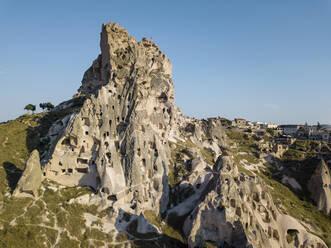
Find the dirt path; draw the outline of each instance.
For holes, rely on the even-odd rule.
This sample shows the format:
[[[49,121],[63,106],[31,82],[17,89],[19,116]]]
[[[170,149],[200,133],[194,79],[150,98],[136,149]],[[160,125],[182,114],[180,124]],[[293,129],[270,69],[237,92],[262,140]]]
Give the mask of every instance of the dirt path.
[[[8,142],[8,138],[7,136],[2,144],[3,147],[6,147],[6,143]]]

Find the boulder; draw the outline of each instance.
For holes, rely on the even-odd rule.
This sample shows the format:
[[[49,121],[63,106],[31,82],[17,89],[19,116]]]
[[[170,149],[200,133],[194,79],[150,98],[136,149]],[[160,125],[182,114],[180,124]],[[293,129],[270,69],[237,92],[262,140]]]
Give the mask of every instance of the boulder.
[[[26,163],[24,171],[13,193],[13,196],[18,197],[24,197],[29,195],[30,194],[34,196],[35,198],[38,194],[37,191],[39,188],[41,184],[42,180],[42,173],[40,163],[39,151],[35,150],[30,154],[30,156]]]

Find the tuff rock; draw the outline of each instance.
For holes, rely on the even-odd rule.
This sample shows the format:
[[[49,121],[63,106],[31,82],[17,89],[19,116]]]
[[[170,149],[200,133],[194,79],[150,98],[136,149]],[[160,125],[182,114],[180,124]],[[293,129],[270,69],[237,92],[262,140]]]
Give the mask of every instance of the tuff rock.
[[[308,188],[311,194],[312,199],[314,200],[319,210],[322,210],[327,216],[331,211],[331,180],[330,171],[327,165],[324,160],[321,160],[314,172],[308,183]]]
[[[16,187],[13,193],[13,196],[18,197],[24,197],[29,195],[33,195],[34,197],[38,196],[38,190],[41,184],[42,180],[42,173],[40,163],[39,151],[35,150],[30,154],[30,156],[26,163],[24,171],[21,177],[18,182]]]
[[[212,184],[205,196],[203,201],[196,206],[186,220],[184,226],[184,231],[188,239],[188,243],[190,247],[198,247],[202,245],[207,241],[211,241],[219,247],[227,246],[232,247],[310,247],[315,244],[318,247],[326,247],[325,243],[319,238],[307,232],[305,228],[293,217],[280,213],[273,202],[272,198],[267,187],[259,177],[252,176],[248,176],[238,172],[238,167],[234,164],[231,156],[221,156],[216,162],[211,180]],[[295,233],[294,241],[288,241],[286,237],[292,233]]]
[[[79,93],[89,96],[80,111],[71,118],[55,145],[54,151],[44,168],[45,177],[55,180],[65,185],[72,186],[76,185],[89,186],[95,190],[100,189],[100,197],[102,197],[104,207],[115,204],[120,204],[123,209],[133,209],[138,213],[145,208],[159,209],[164,212],[167,202],[167,194],[168,188],[164,181],[167,176],[167,168],[169,164],[170,151],[167,141],[175,121],[174,88],[171,80],[172,70],[170,61],[151,40],[144,39],[140,42],[129,36],[125,29],[113,23],[102,26],[100,46],[101,53],[84,75]]]

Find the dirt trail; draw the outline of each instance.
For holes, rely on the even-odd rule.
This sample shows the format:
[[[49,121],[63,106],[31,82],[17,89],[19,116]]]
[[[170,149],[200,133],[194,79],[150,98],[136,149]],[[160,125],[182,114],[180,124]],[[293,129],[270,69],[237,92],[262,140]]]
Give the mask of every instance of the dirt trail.
[[[6,143],[8,142],[8,138],[7,136],[2,144],[3,147],[6,147]]]

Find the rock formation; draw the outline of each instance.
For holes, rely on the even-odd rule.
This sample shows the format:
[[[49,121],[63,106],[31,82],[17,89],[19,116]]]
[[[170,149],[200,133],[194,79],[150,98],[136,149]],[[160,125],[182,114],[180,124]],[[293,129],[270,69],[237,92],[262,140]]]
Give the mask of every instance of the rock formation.
[[[308,188],[311,194],[312,199],[313,199],[317,206],[319,210],[321,210],[326,214],[327,214],[331,213],[331,178],[330,171],[327,165],[324,160],[321,160],[321,161],[316,168],[313,174],[308,183]]]
[[[170,61],[151,40],[144,39],[140,42],[129,36],[126,30],[113,22],[102,27],[101,38],[101,53],[84,75],[79,92],[88,96],[81,110],[76,114],[70,117],[67,125],[55,144],[54,151],[49,160],[44,166],[44,176],[70,186],[78,185],[89,186],[96,190],[100,188],[100,195],[103,199],[104,207],[120,201],[122,207],[126,205],[136,210],[146,207],[158,209],[167,205],[167,186],[164,182],[169,162],[170,152],[167,141],[175,120],[174,91],[173,85],[171,80],[172,70]]]
[[[231,156],[221,156],[216,162],[212,179],[213,185],[201,203],[195,207],[185,222],[184,231],[188,239],[188,243],[190,247],[199,247],[208,241],[220,247],[227,245],[231,247],[309,247],[312,245],[317,245],[317,247],[326,247],[325,243],[319,238],[307,232],[303,226],[296,220],[290,216],[280,213],[275,206],[266,186],[259,177],[249,176],[238,172],[238,168],[233,162]],[[293,240],[288,238],[288,235],[294,235]]]
[[[30,155],[29,159],[27,160],[25,168],[23,173],[13,193],[13,196],[18,197],[24,197],[30,194],[34,196],[34,197],[38,196],[38,190],[41,184],[42,180],[42,172],[41,170],[39,152],[35,149]]]
[[[34,151],[27,163],[26,168],[14,194],[19,195],[22,191],[35,194],[41,180],[41,176],[67,186],[87,186],[98,193],[84,202],[98,203],[99,210],[107,209],[112,212],[108,217],[114,230],[128,233],[133,237],[139,232],[159,234],[161,227],[156,226],[155,221],[147,222],[146,210],[153,211],[160,218],[159,222],[170,221],[173,216],[184,219],[183,231],[189,247],[199,247],[208,242],[221,247],[228,245],[232,247],[320,247],[326,247],[325,243],[319,238],[307,232],[304,226],[295,219],[280,212],[274,203],[268,188],[261,178],[240,172],[229,147],[221,120],[217,118],[205,120],[198,120],[185,117],[174,104],[174,87],[172,81],[172,67],[170,61],[151,40],[145,38],[138,42],[116,23],[109,23],[102,26],[100,46],[101,53],[85,73],[78,95],[87,97],[81,108],[76,112],[67,115],[53,124],[44,140],[50,140],[49,149],[41,154],[41,173],[38,152]],[[312,181],[312,185],[321,185],[326,179],[319,173]],[[64,104],[56,109],[66,109]],[[122,218],[127,219],[123,225]],[[324,209],[325,201],[321,201]],[[137,216],[131,220],[129,216]]]

